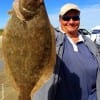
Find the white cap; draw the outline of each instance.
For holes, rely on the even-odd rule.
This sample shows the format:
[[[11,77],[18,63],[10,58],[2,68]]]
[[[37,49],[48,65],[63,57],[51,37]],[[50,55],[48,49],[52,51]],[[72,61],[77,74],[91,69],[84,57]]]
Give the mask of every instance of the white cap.
[[[66,4],[65,5],[61,7],[59,15],[63,16],[64,14],[71,10],[75,10],[80,12],[80,10],[78,6],[74,4],[70,3]]]

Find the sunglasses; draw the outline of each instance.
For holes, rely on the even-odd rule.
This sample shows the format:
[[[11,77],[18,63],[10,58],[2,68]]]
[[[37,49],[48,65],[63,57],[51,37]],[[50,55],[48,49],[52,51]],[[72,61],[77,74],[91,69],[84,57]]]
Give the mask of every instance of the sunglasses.
[[[73,21],[77,21],[81,19],[80,18],[79,16],[62,16],[62,19],[65,21],[69,21],[71,18]]]

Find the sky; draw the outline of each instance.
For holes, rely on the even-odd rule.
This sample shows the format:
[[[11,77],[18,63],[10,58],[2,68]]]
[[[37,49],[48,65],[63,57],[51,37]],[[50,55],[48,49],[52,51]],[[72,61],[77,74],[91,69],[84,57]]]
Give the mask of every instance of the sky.
[[[54,27],[58,27],[59,26],[59,22],[58,18],[60,9],[64,4],[69,3],[74,3],[79,6],[80,10],[81,8],[80,23],[80,28],[85,28],[89,30],[91,30],[93,27],[98,26],[100,25],[100,0],[44,0],[47,12],[51,23]],[[0,7],[0,29],[3,28],[5,28],[10,17],[10,15],[8,15],[8,10],[9,12],[12,8],[12,4],[14,0],[1,0]]]

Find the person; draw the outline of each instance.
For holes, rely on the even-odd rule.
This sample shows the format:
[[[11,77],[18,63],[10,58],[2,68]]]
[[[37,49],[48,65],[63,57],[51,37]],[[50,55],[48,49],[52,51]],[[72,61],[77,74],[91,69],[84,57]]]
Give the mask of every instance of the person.
[[[32,100],[100,100],[100,55],[98,50],[95,44],[87,37],[78,31],[78,30],[80,26],[80,14],[81,12],[78,6],[72,3],[68,3],[61,7],[59,14],[59,22],[60,24],[59,28],[55,28],[54,31],[55,29],[56,51],[56,64],[54,67],[54,71],[51,76],[49,80],[33,95],[32,96]],[[15,10],[19,18],[23,20],[23,17],[18,9],[20,9],[15,1],[14,6]]]
[[[57,57],[55,68],[53,74],[46,84],[42,85],[44,86],[40,88],[33,97],[33,100],[100,100],[100,57],[98,51],[98,50],[95,45],[89,38],[85,36],[81,33],[80,34],[78,30],[80,26],[80,14],[81,12],[79,8],[76,4],[70,3],[68,3],[61,7],[59,15],[59,21],[60,25],[59,28],[55,28],[56,44],[56,51]]]

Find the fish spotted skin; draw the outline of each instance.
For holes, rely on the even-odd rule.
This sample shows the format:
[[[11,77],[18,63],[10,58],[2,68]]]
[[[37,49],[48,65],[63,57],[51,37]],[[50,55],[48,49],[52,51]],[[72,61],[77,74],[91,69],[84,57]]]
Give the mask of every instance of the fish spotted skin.
[[[26,16],[24,21],[19,19],[16,15],[15,11],[13,10],[11,14],[11,16],[4,30],[3,35],[3,40],[2,42],[4,59],[5,61],[6,67],[8,70],[9,74],[12,78],[16,86],[16,87],[23,96],[23,97],[26,98],[30,95],[30,94],[33,89],[33,93],[39,89],[48,79],[51,75],[53,71],[55,63],[56,56],[55,49],[55,42],[54,31],[49,21],[47,13],[45,7],[44,2],[41,0],[27,0],[28,1],[34,2],[33,5],[30,6],[33,7],[32,11],[37,12],[31,18]],[[20,0],[22,4],[23,3],[24,4],[26,0],[21,0]],[[38,4],[34,6],[35,3],[40,3]],[[25,100],[29,100],[29,99],[22,99]],[[23,15],[24,17],[24,13],[22,13]],[[38,6],[38,11],[37,9]],[[26,97],[24,97],[25,96],[26,94]],[[28,21],[27,19],[28,17]]]

